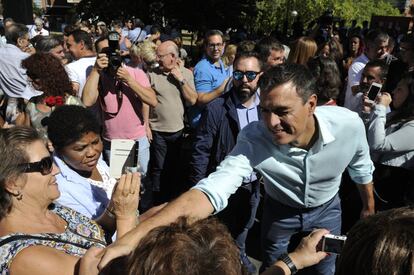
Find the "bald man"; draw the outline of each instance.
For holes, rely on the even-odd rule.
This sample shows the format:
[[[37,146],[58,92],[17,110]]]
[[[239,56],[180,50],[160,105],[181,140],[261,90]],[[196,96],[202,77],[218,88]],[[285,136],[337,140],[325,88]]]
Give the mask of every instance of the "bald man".
[[[179,64],[179,50],[176,44],[171,41],[167,41],[160,44],[156,51],[157,59],[160,66],[149,74],[150,82],[152,87],[156,93],[158,104],[153,110],[149,119],[152,132],[152,140],[150,152],[150,174],[153,186],[154,195],[154,199],[156,203],[168,201],[180,193],[184,187],[176,185],[173,181],[178,178],[176,173],[179,169],[177,161],[177,157],[180,153],[184,124],[184,108],[195,104],[197,100],[197,94],[195,90],[194,80],[192,72]]]

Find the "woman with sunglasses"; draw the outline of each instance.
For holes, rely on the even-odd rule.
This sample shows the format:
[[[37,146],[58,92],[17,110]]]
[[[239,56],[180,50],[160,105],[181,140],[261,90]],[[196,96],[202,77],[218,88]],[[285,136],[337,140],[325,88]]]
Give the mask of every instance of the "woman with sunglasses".
[[[368,141],[371,151],[371,156],[376,166],[374,177],[375,188],[379,197],[376,203],[376,208],[382,210],[400,207],[409,204],[414,204],[414,143],[411,141],[414,136],[414,75],[410,74],[403,77],[391,95],[383,91],[377,98],[372,107],[372,111],[369,113],[370,117],[367,130]],[[365,111],[369,112],[371,108],[367,106],[373,103],[365,96]],[[391,104],[394,110],[387,114],[387,110]]]
[[[97,223],[74,210],[52,203],[61,196],[56,180],[59,169],[53,162],[44,142],[34,129],[26,127],[17,126],[12,128],[0,130],[0,272],[2,274],[24,275],[49,274],[76,274],[75,270],[79,260],[91,246],[106,247],[103,229]],[[139,175],[135,173],[122,176],[113,195],[113,211],[117,219],[118,232],[126,232],[136,225],[137,220],[135,210],[138,204],[139,180]],[[104,213],[101,219],[107,218]]]

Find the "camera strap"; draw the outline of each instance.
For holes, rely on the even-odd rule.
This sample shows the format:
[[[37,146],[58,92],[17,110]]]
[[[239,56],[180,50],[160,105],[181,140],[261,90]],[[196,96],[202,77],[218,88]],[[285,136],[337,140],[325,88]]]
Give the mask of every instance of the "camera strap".
[[[123,101],[122,81],[120,81],[116,80],[115,87],[116,96],[117,104],[118,107],[116,112],[108,112],[106,109],[106,105],[103,97],[105,96],[101,94],[99,97],[101,103],[102,109],[105,113],[111,116],[116,117],[119,112],[121,108]]]

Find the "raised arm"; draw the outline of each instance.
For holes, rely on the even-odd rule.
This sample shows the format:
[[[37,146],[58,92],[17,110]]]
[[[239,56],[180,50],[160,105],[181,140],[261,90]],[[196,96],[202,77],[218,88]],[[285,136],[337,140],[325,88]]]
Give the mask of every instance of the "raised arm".
[[[99,94],[98,88],[100,76],[100,74],[108,65],[108,58],[106,54],[98,54],[97,59],[91,73],[90,73],[83,89],[82,97],[82,101],[84,105],[88,107],[93,106],[96,102],[98,98]]]

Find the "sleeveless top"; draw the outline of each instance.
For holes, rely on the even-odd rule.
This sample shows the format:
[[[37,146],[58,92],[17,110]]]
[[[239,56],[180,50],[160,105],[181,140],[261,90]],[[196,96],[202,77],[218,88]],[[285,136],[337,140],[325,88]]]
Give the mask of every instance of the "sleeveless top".
[[[46,112],[41,111],[36,107],[36,103],[31,101],[28,101],[26,109],[26,113],[29,114],[31,122],[33,128],[35,128],[40,135],[42,137],[46,139],[47,139],[47,127],[42,125],[42,121],[45,117],[49,117],[52,112],[55,108],[54,106],[50,111]],[[65,101],[64,105],[71,105],[84,106],[80,98],[70,95],[65,97]]]
[[[15,233],[0,237],[0,243],[5,242],[4,244],[0,246],[0,274],[5,275],[9,274],[9,270],[14,257],[25,248],[37,245],[41,245],[54,248],[73,256],[82,257],[91,246],[106,247],[105,237],[104,232],[100,226],[94,221],[79,213],[74,210],[58,205],[52,205],[51,211],[55,213],[66,221],[67,225],[63,233],[49,233],[29,234]],[[7,241],[8,237],[12,241]]]

